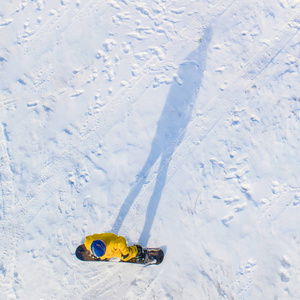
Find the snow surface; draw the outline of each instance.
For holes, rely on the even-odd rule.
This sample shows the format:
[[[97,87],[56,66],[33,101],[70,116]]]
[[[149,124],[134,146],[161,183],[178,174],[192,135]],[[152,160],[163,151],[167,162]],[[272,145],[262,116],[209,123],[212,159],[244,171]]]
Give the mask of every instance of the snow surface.
[[[0,255],[0,299],[300,299],[300,158],[300,72],[300,4],[298,0],[249,1],[227,0],[105,0],[2,0],[0,7],[0,177],[1,236]],[[85,263],[76,259],[74,252],[86,235],[111,231],[126,237],[129,244],[139,243],[144,246],[161,247],[167,252],[162,265],[145,267],[112,263]]]

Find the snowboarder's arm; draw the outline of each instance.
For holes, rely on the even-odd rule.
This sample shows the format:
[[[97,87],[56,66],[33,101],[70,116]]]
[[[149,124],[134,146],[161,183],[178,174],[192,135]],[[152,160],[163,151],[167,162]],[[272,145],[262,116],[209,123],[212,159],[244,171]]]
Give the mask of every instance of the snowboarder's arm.
[[[119,236],[115,242],[116,249],[120,250],[121,254],[124,256],[128,255],[129,253],[128,246],[127,248],[127,243],[125,238],[121,236]]]
[[[126,240],[124,237],[120,236],[116,241],[116,248],[120,251],[122,256],[122,260],[127,261],[136,256],[137,252],[137,248],[134,246],[129,246],[128,248]]]

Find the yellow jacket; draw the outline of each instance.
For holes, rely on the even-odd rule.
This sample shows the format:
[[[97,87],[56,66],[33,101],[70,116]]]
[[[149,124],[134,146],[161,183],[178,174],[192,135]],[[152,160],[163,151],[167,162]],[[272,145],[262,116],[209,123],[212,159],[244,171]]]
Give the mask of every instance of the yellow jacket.
[[[94,234],[90,236],[87,236],[84,243],[87,250],[91,251],[91,245],[94,240],[101,240],[105,243],[106,247],[106,251],[104,255],[100,257],[102,258],[100,259],[108,259],[112,258],[117,257],[124,261],[128,261],[129,260],[137,255],[138,251],[136,246],[127,246],[127,243],[125,238],[121,236],[118,236],[112,233],[104,233],[100,234]],[[128,255],[127,257],[123,259],[121,255],[125,256]]]

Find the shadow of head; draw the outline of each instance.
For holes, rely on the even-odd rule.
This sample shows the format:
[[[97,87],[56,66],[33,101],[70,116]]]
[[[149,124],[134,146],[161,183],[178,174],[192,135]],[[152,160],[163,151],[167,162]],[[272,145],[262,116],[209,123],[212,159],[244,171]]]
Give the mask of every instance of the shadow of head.
[[[203,74],[206,68],[206,64],[208,47],[211,41],[212,34],[210,26],[208,27],[199,41],[198,47],[188,55],[180,65],[178,72],[178,76],[179,78],[178,83],[184,86],[186,92],[190,86],[196,88],[200,86]]]

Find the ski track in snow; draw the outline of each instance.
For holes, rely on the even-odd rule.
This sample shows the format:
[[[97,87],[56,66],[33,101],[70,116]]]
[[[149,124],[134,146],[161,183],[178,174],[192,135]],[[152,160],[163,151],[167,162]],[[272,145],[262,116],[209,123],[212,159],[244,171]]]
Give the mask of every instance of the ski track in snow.
[[[143,266],[136,268],[136,266],[131,267],[123,273],[122,266],[120,266],[120,275],[116,276],[115,277],[115,273],[112,273],[111,276],[102,280],[97,279],[97,283],[81,295],[82,298],[97,297],[97,299],[104,299],[107,297],[118,297],[118,295],[111,294],[112,288],[116,285],[120,286],[122,289],[126,290],[128,286],[132,285],[136,287],[135,294],[128,292],[123,295],[124,298],[139,297],[148,297],[145,294],[145,290],[151,290],[151,286],[155,284],[156,278],[155,276],[144,277]],[[105,286],[105,288],[102,287]]]
[[[113,92],[110,101],[102,107],[101,118],[95,118],[94,113],[90,114],[80,123],[84,126],[75,129],[76,135],[68,129],[64,130],[70,137],[70,145],[50,161],[41,166],[41,175],[31,190],[26,193],[25,201],[20,197],[15,197],[13,181],[14,176],[11,166],[12,162],[9,153],[9,139],[6,133],[6,126],[3,122],[0,131],[0,149],[1,163],[0,167],[2,202],[0,204],[2,211],[1,219],[2,223],[1,239],[4,256],[1,257],[0,276],[8,292],[8,297],[18,298],[20,280],[16,271],[16,257],[17,241],[38,214],[54,198],[59,198],[58,207],[61,213],[66,215],[71,219],[76,217],[76,201],[70,202],[64,198],[65,189],[56,176],[62,170],[68,172],[68,164],[61,166],[61,161],[68,160],[71,165],[79,166],[86,158],[90,163],[94,163],[86,154],[87,145],[98,146],[100,133],[102,141],[115,124],[123,118],[122,113],[126,105],[125,100],[150,86],[157,84],[157,76],[165,66],[165,62],[154,49],[149,60],[146,52],[133,54],[136,59],[147,60],[138,70],[138,75],[133,77]],[[212,97],[199,113],[196,113],[188,125],[185,135],[172,156],[158,173],[160,160],[156,161],[147,179],[126,218],[127,225],[125,232],[129,233],[135,225],[134,219],[145,214],[148,203],[141,200],[151,198],[156,178],[167,168],[167,184],[184,163],[186,157],[190,156],[212,131],[217,124],[227,116],[240,94],[251,86],[252,81],[266,70],[270,64],[287,45],[299,38],[299,26],[294,26],[300,14],[296,13],[272,38],[273,43],[264,45],[252,56],[241,70],[235,70],[225,88]],[[62,32],[74,23],[83,23],[96,12],[103,16],[112,5],[117,11],[120,6],[135,5],[136,10],[150,19],[154,19],[141,4],[124,1],[109,1],[111,2],[88,1],[82,8],[63,5],[35,32],[20,38],[19,43],[25,47],[25,55],[35,58],[35,66],[43,79],[39,82],[27,84],[28,89],[33,96],[43,93],[43,85],[55,82],[55,72],[50,68],[43,70],[38,69],[38,62],[48,49],[49,44],[55,44],[57,31]],[[127,298],[140,297],[153,300],[159,293],[152,292],[161,273],[160,268],[146,274],[143,268],[129,267],[125,272],[122,266],[104,266],[106,277],[100,279],[98,266],[75,265],[67,256],[62,255],[58,259],[65,269],[65,275],[76,279],[76,273],[82,266],[83,272],[89,272],[90,282],[85,282],[85,287],[81,290],[74,282],[73,286],[80,298],[95,297],[100,300],[109,297],[120,297],[112,291],[114,286],[119,286],[121,291],[127,291],[123,297]],[[212,6],[203,8],[201,15],[195,14],[190,16],[190,23],[185,27],[176,26],[176,19],[170,21],[175,22],[169,32],[165,32],[168,41],[165,45],[166,50],[172,42],[172,33],[180,36],[182,41],[193,40],[195,35],[201,32],[237,2],[224,0],[215,2]],[[229,285],[242,299],[252,285],[258,262],[250,258],[244,264]],[[281,213],[283,205],[289,205],[289,187],[275,195],[266,206],[258,222],[266,227],[271,216],[276,218]],[[74,174],[69,174],[69,186],[74,193],[79,192],[74,179],[77,175],[84,184],[89,181],[89,174],[83,169]],[[282,269],[280,276],[282,282],[289,282],[293,266],[284,256],[281,261]],[[60,87],[54,97],[68,95],[75,99],[85,93],[84,89],[74,91],[71,86],[64,88]],[[212,283],[221,298],[231,299],[230,293],[223,289],[203,269],[202,276]],[[1,94],[0,111],[4,110],[20,101],[12,98],[3,98]],[[234,213],[224,217],[223,224],[228,226],[236,212],[243,211],[243,205],[238,204],[233,207]],[[130,18],[130,12],[123,14],[121,12],[114,15],[113,21],[120,24]],[[100,53],[108,56],[114,41],[106,40]],[[109,65],[103,75],[107,75],[108,82],[114,82],[111,77],[114,71]],[[102,227],[109,228],[110,221],[115,220],[118,212],[114,211]],[[135,39],[144,39],[145,37],[137,31],[129,34]],[[27,103],[27,108],[31,109],[39,105],[38,101],[33,100]],[[7,19],[0,22],[0,26],[9,26],[14,19]],[[71,240],[67,246],[71,254],[75,245]],[[174,9],[173,14],[178,15],[183,14],[184,9]],[[67,281],[61,284],[61,294],[67,286]],[[63,238],[57,232],[58,242],[63,244]],[[153,71],[150,66],[155,63],[158,71]],[[38,197],[44,197],[43,202],[35,201]],[[127,289],[128,285],[133,285],[136,290]],[[169,84],[167,79],[158,84]],[[25,81],[20,80],[20,84],[26,85]],[[172,56],[179,55],[180,49]],[[97,73],[93,73],[93,78],[97,78]],[[94,62],[85,68],[90,69]],[[128,51],[124,43],[124,52]],[[58,187],[59,192],[51,188]],[[115,276],[122,269],[121,275]],[[45,298],[45,296],[36,294],[40,297]],[[136,184],[142,179],[138,178]],[[95,164],[100,170],[105,171]],[[7,236],[12,236],[8,241]]]
[[[0,156],[1,162],[0,166],[1,192],[1,200],[0,207],[2,213],[0,217],[1,221],[1,239],[2,253],[0,265],[0,276],[2,277],[1,281],[8,291],[10,291],[9,296],[11,296],[11,293],[16,293],[16,285],[18,282],[18,275],[15,271],[16,263],[15,259],[16,257],[16,240],[18,236],[16,230],[14,211],[15,200],[14,196],[13,175],[11,168],[10,156],[8,150],[8,139],[5,132],[6,128],[6,124],[1,124],[0,133]]]

